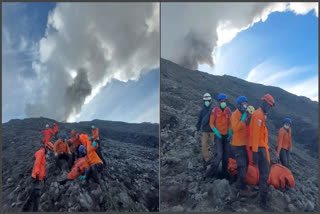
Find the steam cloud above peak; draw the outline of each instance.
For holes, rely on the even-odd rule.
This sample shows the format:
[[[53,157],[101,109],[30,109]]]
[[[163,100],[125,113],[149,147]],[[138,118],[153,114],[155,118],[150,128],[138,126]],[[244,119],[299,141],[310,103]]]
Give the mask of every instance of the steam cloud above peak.
[[[65,121],[79,114],[84,103],[89,103],[99,93],[100,89],[113,79],[122,81],[137,80],[143,70],[149,70],[159,66],[159,3],[58,3],[55,9],[49,13],[47,27],[45,35],[39,42],[39,59],[33,63],[38,77],[45,86],[39,98],[35,103],[26,105],[25,111],[28,117],[44,116],[61,121]]]
[[[171,60],[187,68],[196,70],[199,64],[206,64],[212,67],[214,66],[214,59],[213,54],[215,47],[220,46],[230,41],[240,32],[250,27],[255,23],[261,21],[265,21],[272,12],[277,12],[292,11],[297,14],[305,14],[312,10],[314,10],[316,16],[318,16],[318,3],[161,3],[161,57]]]

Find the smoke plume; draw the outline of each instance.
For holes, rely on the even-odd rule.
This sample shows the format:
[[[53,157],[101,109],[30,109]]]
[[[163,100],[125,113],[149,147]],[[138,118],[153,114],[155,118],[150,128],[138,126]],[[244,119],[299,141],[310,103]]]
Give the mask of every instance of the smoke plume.
[[[250,27],[255,23],[261,21],[265,21],[272,12],[277,12],[292,11],[297,14],[305,14],[311,10],[314,10],[316,16],[318,16],[318,3],[312,3],[161,3],[161,57],[171,60],[187,68],[193,69],[197,69],[199,64],[206,64],[212,67],[214,64],[213,54],[215,47],[220,46],[230,41],[240,32]]]
[[[143,70],[149,70],[159,66],[159,3],[58,3],[54,10],[49,13],[45,36],[39,42],[39,59],[33,63],[37,71],[39,80],[45,83],[42,93],[32,104],[27,104],[25,110],[27,116],[32,117],[44,116],[61,121],[68,120],[81,112],[81,107],[89,102],[99,93],[100,89],[113,79],[122,81],[137,80]]]

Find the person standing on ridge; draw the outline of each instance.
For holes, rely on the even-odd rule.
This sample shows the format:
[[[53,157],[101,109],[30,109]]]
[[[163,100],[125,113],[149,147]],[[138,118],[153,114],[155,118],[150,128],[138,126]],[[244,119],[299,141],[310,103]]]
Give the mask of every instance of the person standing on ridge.
[[[246,179],[246,175],[248,167],[248,156],[246,146],[248,145],[247,130],[246,120],[248,115],[247,111],[248,103],[248,99],[244,96],[239,96],[237,99],[237,109],[232,113],[231,120],[231,124],[233,133],[232,142],[232,151],[235,157],[237,165],[237,169],[238,173],[236,186],[239,191],[240,196],[251,196],[248,191]]]
[[[42,141],[44,141],[42,142],[46,145],[44,146],[47,146],[47,143],[50,142],[51,134],[54,135],[54,131],[50,128],[49,129],[49,125],[47,123],[46,126],[46,130],[43,130],[40,132],[45,134],[45,136]]]
[[[72,145],[73,150],[72,151],[72,159],[73,161],[79,158],[79,147],[81,144],[79,137],[79,133],[76,133],[73,129],[71,132],[72,137],[73,138],[69,139],[69,141]]]
[[[90,123],[91,127],[91,135],[89,139],[90,141],[95,142],[99,144],[100,144],[99,129],[96,127],[95,126],[94,122],[92,122]],[[95,151],[103,162],[104,166],[106,163],[102,155],[101,149],[101,145],[99,145],[96,150],[97,151]]]
[[[199,132],[201,128],[202,134],[201,144],[202,146],[202,153],[205,165],[205,166],[209,165],[210,161],[210,157],[208,149],[208,145],[211,145],[211,141],[213,143],[214,138],[214,134],[212,130],[208,124],[202,126],[201,124],[203,119],[207,114],[208,112],[212,110],[211,105],[211,96],[209,93],[205,93],[203,97],[203,100],[204,104],[202,109],[199,114],[198,119],[198,121],[196,125],[197,131]],[[210,139],[210,143],[208,143],[209,141]]]
[[[58,127],[56,123],[54,123],[53,126],[53,132],[56,140],[59,138],[57,137],[58,135]]]
[[[230,146],[229,142],[230,142],[232,137],[231,120],[230,121],[231,116],[231,112],[230,108],[228,108],[226,103],[227,97],[226,95],[221,93],[218,97],[219,106],[215,107],[211,112],[210,117],[210,127],[214,133],[217,152],[217,154],[212,161],[210,168],[206,173],[206,177],[211,176],[216,174],[220,163],[222,160],[222,177],[228,178],[228,170],[227,172],[229,154],[230,150]]]
[[[259,170],[259,182],[260,204],[261,208],[268,208],[267,204],[268,190],[268,183],[267,183],[269,175],[270,167],[270,158],[268,148],[268,132],[266,126],[266,119],[267,115],[271,109],[271,108],[275,106],[275,101],[273,97],[269,94],[265,94],[262,98],[262,102],[259,108],[255,110],[252,116],[250,124],[250,132],[249,145],[252,151],[252,156],[253,164],[258,166]]]
[[[291,129],[291,125],[292,123],[290,118],[285,118],[283,127],[281,127],[278,133],[277,144],[277,150],[276,152],[277,160],[279,160],[279,155],[280,157],[281,164],[288,168],[290,167],[290,161],[289,163],[290,157],[290,153],[292,150],[292,146]]]

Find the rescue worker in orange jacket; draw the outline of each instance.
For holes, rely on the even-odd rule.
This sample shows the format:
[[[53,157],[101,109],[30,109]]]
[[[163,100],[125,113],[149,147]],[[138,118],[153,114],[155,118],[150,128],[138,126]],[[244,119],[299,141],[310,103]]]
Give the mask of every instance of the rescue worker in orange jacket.
[[[244,96],[239,96],[237,99],[237,109],[232,113],[231,120],[231,124],[233,133],[232,142],[232,152],[234,155],[237,165],[237,169],[238,173],[236,186],[240,191],[240,196],[250,196],[247,186],[246,179],[246,175],[248,167],[248,156],[246,147],[248,144],[247,132],[247,128],[246,121],[248,114],[246,110],[248,106],[248,99]]]
[[[56,163],[59,169],[61,170],[61,165],[60,161],[61,159],[65,159],[68,163],[68,168],[71,169],[72,165],[72,156],[71,151],[67,143],[67,136],[64,134],[62,134],[60,139],[55,142],[54,147],[54,151]]]
[[[43,145],[35,154],[35,161],[33,166],[32,175],[33,184],[32,185],[30,197],[28,201],[26,203],[23,208],[23,211],[38,211],[38,207],[40,198],[40,182],[43,181],[45,182],[46,178],[45,163],[46,165],[46,154],[48,150]]]
[[[89,139],[89,140],[93,142],[93,141],[97,142],[100,146],[97,148],[96,152],[103,162],[104,165],[105,163],[105,161],[101,152],[101,142],[100,139],[99,134],[99,130],[92,121],[91,123],[91,134],[92,134]]]
[[[77,159],[78,157],[79,159],[79,147],[81,144],[79,137],[79,134],[77,133],[73,130],[71,132],[72,137],[69,141],[71,144],[73,149],[72,150],[72,159],[73,161]]]
[[[253,153],[252,156],[253,160],[253,164],[257,165],[259,169],[259,183],[260,201],[260,205],[262,208],[266,208],[267,199],[268,191],[267,193],[268,187],[267,183],[269,174],[270,166],[270,158],[268,148],[268,134],[266,126],[266,116],[271,108],[275,106],[275,101],[273,97],[269,94],[265,94],[262,98],[262,102],[260,106],[252,115],[250,126],[250,132],[249,145]]]
[[[42,141],[44,141],[42,142],[46,145],[44,146],[47,146],[47,143],[50,142],[51,134],[54,135],[54,131],[50,128],[49,129],[49,125],[47,123],[46,125],[46,130],[44,130],[40,132],[45,134],[45,136]]]
[[[53,130],[56,141],[58,139],[57,135],[58,137],[58,127],[56,123],[54,123],[53,126]]]
[[[210,167],[206,174],[206,177],[216,175],[220,163],[222,160],[222,177],[228,178],[228,173],[227,171],[229,154],[230,150],[230,145],[229,143],[232,137],[231,120],[230,122],[231,115],[231,111],[226,105],[227,96],[224,94],[219,94],[218,96],[219,106],[215,107],[211,112],[209,125],[213,132],[215,136],[216,150],[217,155],[213,159]]]
[[[291,119],[289,118],[285,118],[284,122],[284,126],[281,128],[280,129],[278,133],[277,144],[277,150],[276,155],[278,160],[280,155],[280,158],[281,164],[288,168],[290,167],[290,162],[289,164],[290,157],[290,153],[292,150],[291,128]]]
[[[103,163],[96,152],[96,150],[99,146],[97,142],[95,141],[87,141],[87,145],[86,149],[87,153],[85,157],[85,158],[87,162],[90,166],[89,168],[85,170],[85,174],[79,178],[81,179],[79,180],[87,179],[88,182],[88,178],[92,177],[95,182],[99,184],[100,184],[99,173],[102,171],[103,167]]]

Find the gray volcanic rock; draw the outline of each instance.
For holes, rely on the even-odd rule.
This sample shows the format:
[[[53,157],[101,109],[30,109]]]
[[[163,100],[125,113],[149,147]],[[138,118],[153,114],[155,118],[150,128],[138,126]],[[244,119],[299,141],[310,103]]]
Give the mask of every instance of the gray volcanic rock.
[[[266,211],[314,211],[318,210],[318,103],[312,101],[307,98],[294,95],[279,88],[252,83],[230,76],[215,76],[203,72],[189,70],[161,58],[160,125],[161,129],[160,164],[161,175],[160,182],[160,211],[208,211],[212,212],[219,211],[255,212]],[[266,93],[270,93],[276,100],[276,106],[270,113],[267,120],[267,125],[269,136],[269,149],[272,163],[275,163],[276,137],[285,117],[290,117],[293,122],[293,151],[291,157],[291,167],[295,180],[296,187],[278,190],[269,185],[270,197],[268,210],[262,210],[259,205],[259,197],[240,199],[237,194],[234,182],[216,178],[204,179],[205,171],[201,149],[201,133],[195,130],[198,114],[202,106],[202,95],[208,91],[213,98],[212,102],[215,107],[218,103],[216,98],[219,93],[225,93],[228,97],[227,105],[234,111],[237,96],[246,95],[250,104],[256,108],[259,106],[261,97]],[[214,144],[209,147],[213,156],[215,154]],[[258,187],[252,187],[254,191],[258,191]]]
[[[47,184],[41,188],[39,211],[73,212],[82,211],[159,211],[159,182],[158,178],[159,172],[159,125],[150,123],[132,124],[121,122],[93,120],[99,129],[101,150],[107,165],[100,174],[101,186],[89,179],[89,185],[78,179],[68,181],[63,184],[59,183],[59,178],[66,176],[67,170],[60,171],[56,169],[53,154],[48,155],[46,159],[46,168]],[[47,123],[51,125],[56,122],[59,128],[59,134],[65,133],[70,137],[72,128],[79,133],[91,133],[89,122],[69,123],[61,123],[45,118],[31,118],[22,120],[12,120],[7,123],[2,124],[2,196],[3,211],[21,211],[30,193],[32,179],[31,174],[34,162],[34,154],[39,148],[44,135],[40,133]],[[53,135],[50,142],[55,142]]]

